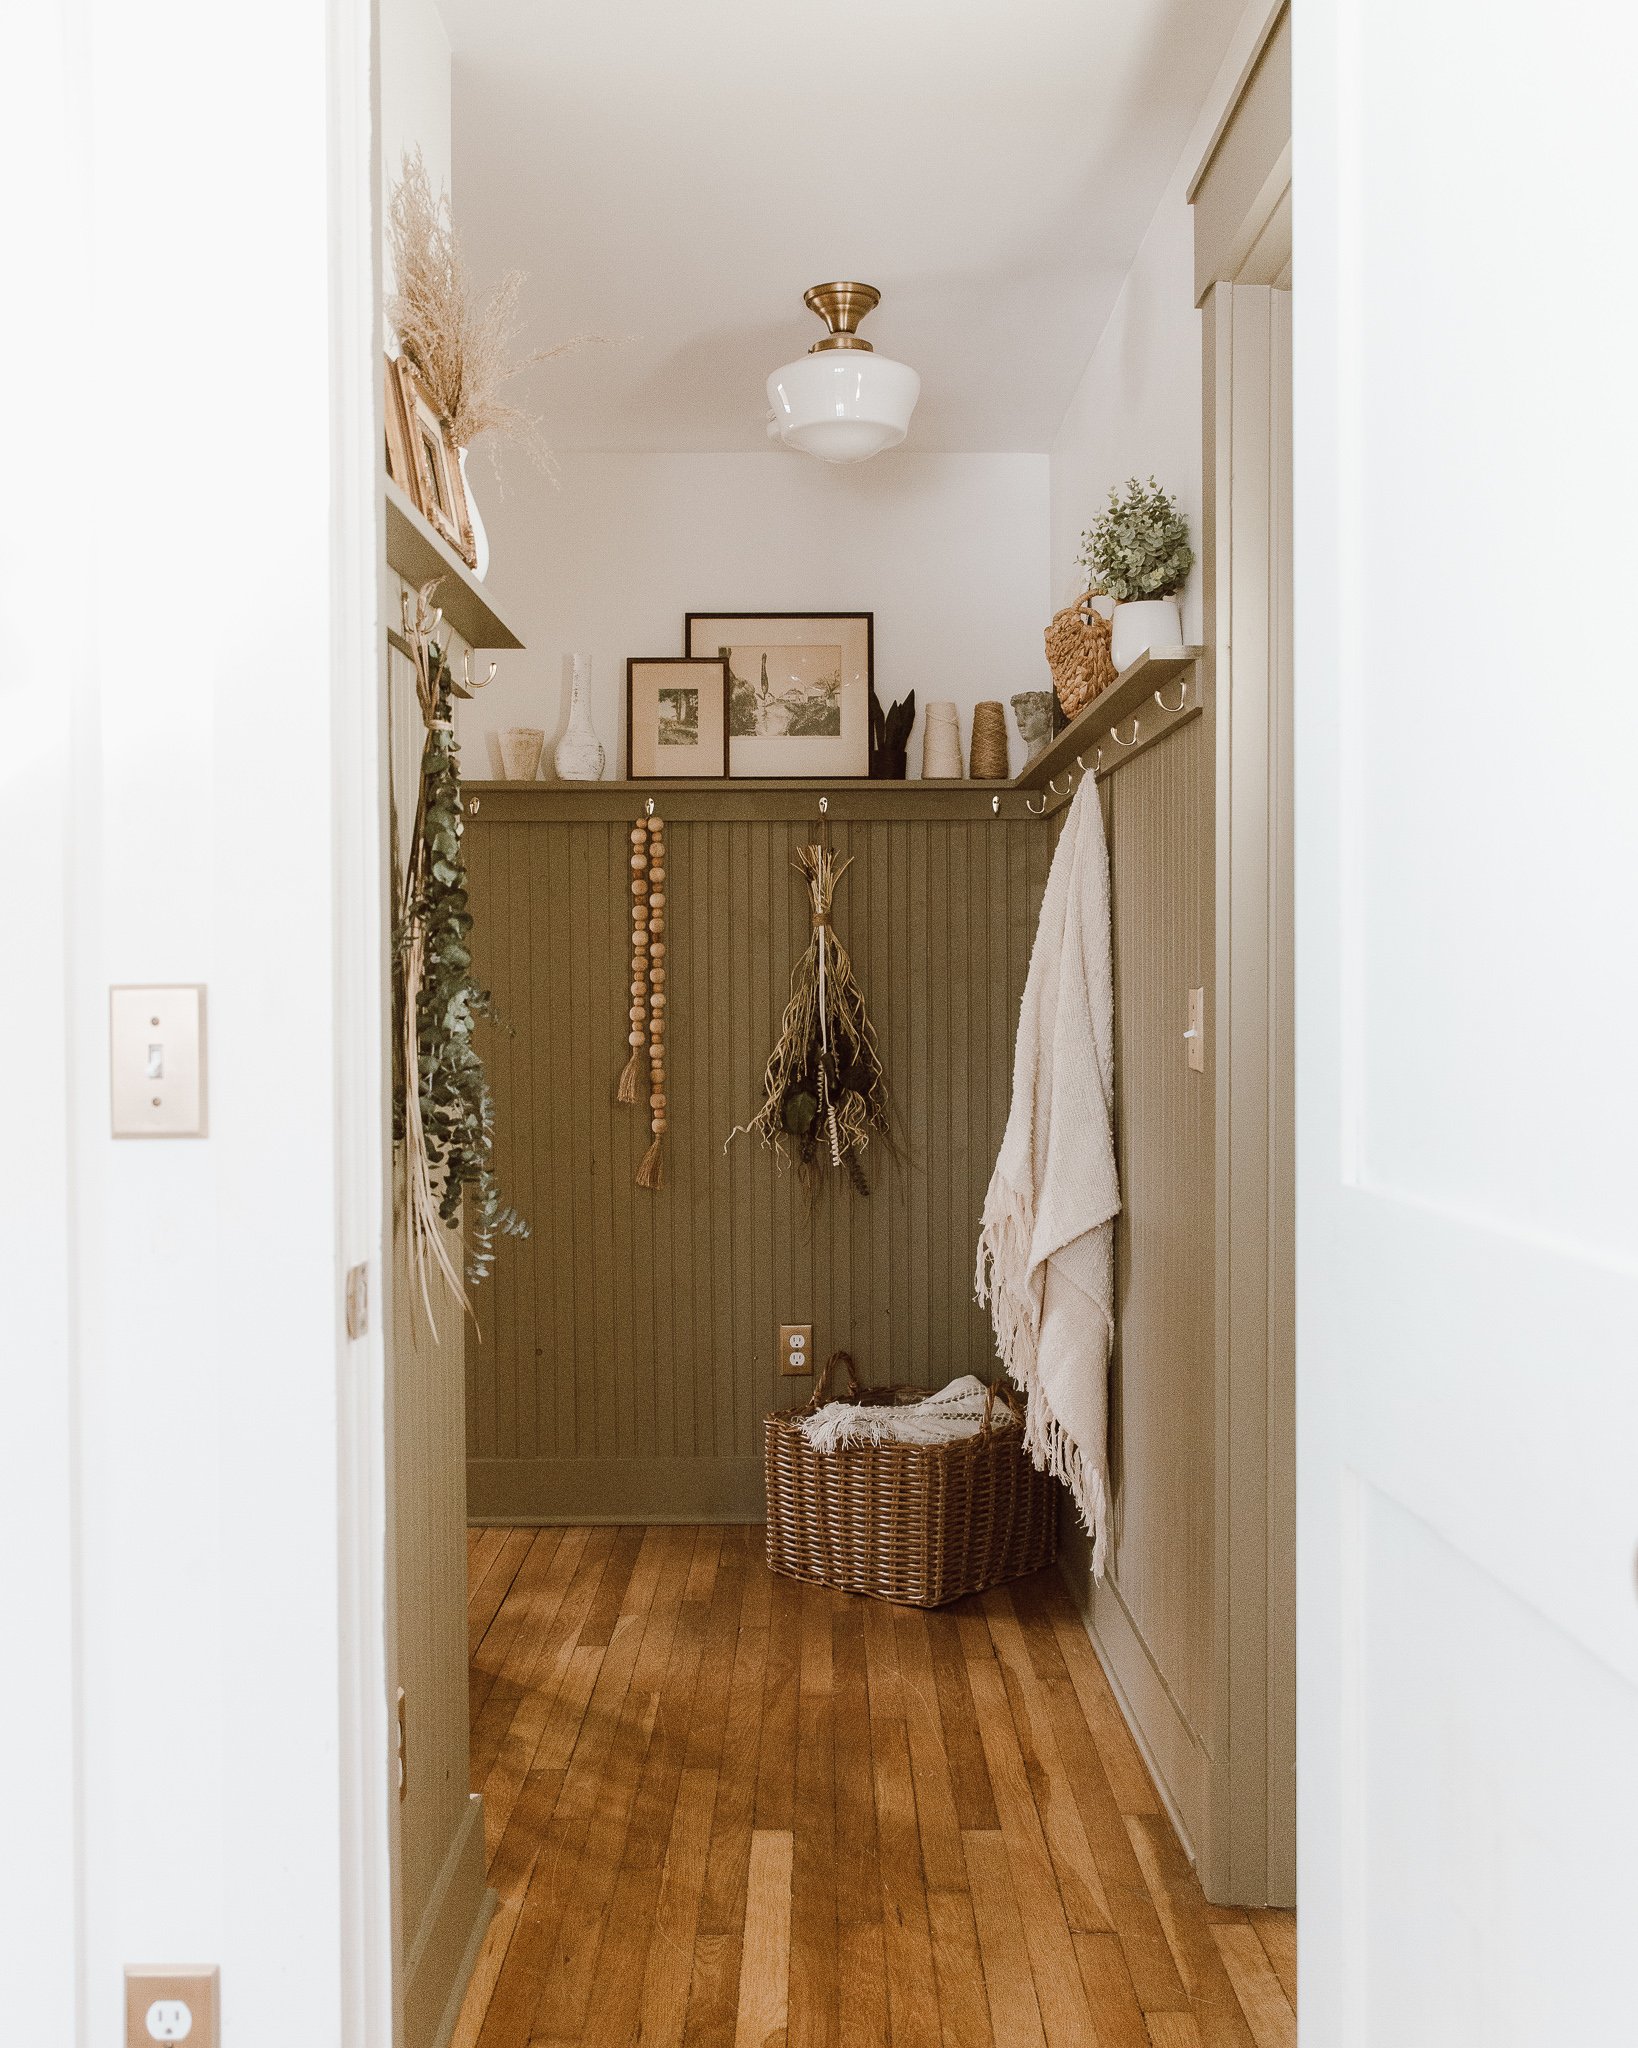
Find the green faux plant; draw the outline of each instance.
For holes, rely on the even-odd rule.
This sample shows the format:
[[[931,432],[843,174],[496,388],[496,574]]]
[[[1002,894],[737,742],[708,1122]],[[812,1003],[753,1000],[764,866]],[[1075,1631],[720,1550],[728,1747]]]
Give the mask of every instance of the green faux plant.
[[[1159,487],[1152,475],[1146,487],[1135,478],[1129,479],[1124,495],[1112,486],[1107,507],[1084,534],[1079,561],[1087,571],[1090,588],[1123,603],[1173,596],[1182,586],[1194,562],[1186,519],[1177,509],[1174,498]]]
[[[476,1021],[494,1015],[490,996],[473,977],[458,748],[453,735],[452,696],[459,687],[431,631],[425,593],[411,638],[426,725],[415,824],[394,937],[397,1067],[394,1092],[394,1136],[405,1145],[410,1243],[430,1313],[426,1276],[436,1265],[463,1303],[466,1297],[437,1227],[466,1222],[466,1282],[479,1285],[492,1271],[498,1236],[528,1236],[528,1227],[501,1198],[493,1164],[493,1100],[482,1060],[473,1041]]]

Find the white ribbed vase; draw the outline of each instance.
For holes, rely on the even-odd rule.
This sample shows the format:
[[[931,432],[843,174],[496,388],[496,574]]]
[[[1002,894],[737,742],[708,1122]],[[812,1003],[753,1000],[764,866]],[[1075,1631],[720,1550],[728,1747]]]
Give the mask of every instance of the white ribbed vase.
[[[553,762],[556,775],[561,780],[596,780],[602,777],[606,761],[605,751],[592,726],[589,713],[588,660],[582,653],[571,656],[572,671],[569,725],[554,749]]]

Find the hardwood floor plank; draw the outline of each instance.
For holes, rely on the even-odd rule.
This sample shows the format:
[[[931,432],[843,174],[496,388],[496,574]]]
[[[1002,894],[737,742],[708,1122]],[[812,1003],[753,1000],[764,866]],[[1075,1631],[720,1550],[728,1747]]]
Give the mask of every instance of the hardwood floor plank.
[[[505,1599],[523,1562],[530,1552],[536,1531],[516,1529],[488,1532],[501,1538],[491,1555],[488,1568],[479,1582],[468,1594],[468,1632],[469,1654],[475,1651]]]
[[[537,1673],[567,1660],[612,1548],[613,1531],[593,1530],[579,1547],[566,1582],[561,1574],[527,1582],[521,1571],[511,1596],[474,1654],[474,1670],[481,1676],[472,1693],[471,1753],[473,1790],[481,1790],[519,1706],[530,1692],[540,1690]],[[481,1675],[488,1673],[488,1691],[482,1690]]]
[[[1297,1952],[1295,1914],[1287,1910],[1263,1908],[1250,1911],[1248,1917],[1257,1932],[1289,2004],[1296,2010],[1297,1990]]]
[[[1074,1944],[1087,2000],[1095,2019],[1099,2048],[1150,2048],[1150,2037],[1118,1936],[1111,1933],[1075,1933]]]
[[[638,2037],[646,2048],[677,2048],[683,2038],[693,1971],[695,1939],[718,1789],[716,1769],[688,1767],[683,1770],[654,1920],[641,1936],[648,1946],[638,2013]]]
[[[1204,2048],[1257,2048],[1206,1919],[1206,1903],[1169,1822],[1164,1816],[1127,1816],[1127,1825],[1189,1996],[1191,2010]]]
[[[1154,2013],[1148,2017],[1149,2037],[1153,2048],[1201,2048],[1201,2036],[1191,2013],[1187,2012]]]
[[[1091,2020],[1081,1983],[1069,1919],[1024,1766],[999,1667],[993,1657],[978,1657],[974,1637],[979,1631],[986,1646],[990,1637],[977,1616],[978,1631],[962,1630],[975,1649],[968,1655],[968,1672],[1001,1823],[1001,1832],[1035,1982],[1036,1998],[1049,2043],[1076,2041],[1091,2035]]]
[[[801,1587],[789,1578],[770,1574],[769,1628],[755,1805],[755,1825],[760,1831],[791,1831],[796,1761],[797,1710],[799,1682]]]
[[[494,1987],[516,1928],[521,1908],[520,1900],[503,1900],[491,1918],[463,1998],[461,2009],[450,2037],[448,2048],[475,2048]]]
[[[798,1679],[796,1779],[793,1815],[793,1861],[788,2029],[790,2048],[838,2048],[838,1941],[834,1876],[836,1867],[834,1705],[831,1683],[830,1595],[821,1588],[801,1586],[801,1628]]]
[[[990,2021],[984,1974],[972,1904],[965,1891],[929,1892],[927,1906],[937,1989],[941,2048],[994,2048],[995,2038]]]
[[[469,1529],[467,1533],[467,1580],[469,1609],[487,1573],[505,1542],[508,1533],[505,1529],[493,1528]]]
[[[793,1836],[787,1831],[757,1831],[751,1843],[733,2048],[783,2048],[787,2027],[791,1928]]]
[[[1038,1603],[1047,1616],[1122,1814],[1154,1815],[1162,1811],[1155,1788],[1087,1635],[1083,1621],[1054,1573],[1041,1573],[1021,1587],[1017,1597],[1025,1604]]]
[[[1211,1933],[1242,2012],[1258,2048],[1296,2048],[1296,2017],[1255,1929],[1243,1919],[1238,1923],[1213,1923]]]
[[[1069,1765],[1060,1750],[1048,1706],[1030,1663],[1016,1617],[1004,1591],[984,1595],[981,1606],[984,1629],[1002,1678],[1027,1782],[1049,1851],[1072,1932],[1108,1932],[1114,1927],[1111,1911],[1075,1798]]]
[[[908,1742],[902,1720],[892,1714],[879,1719],[872,1713],[870,1735],[884,1954],[893,2048],[939,2048],[941,2033],[938,1987],[921,1856]]]
[[[961,1830],[940,1714],[927,1615],[918,1610],[895,1610],[896,1637],[901,1677],[901,1697],[910,1752],[924,1875],[930,1891],[966,1891],[968,1879]]]
[[[985,1751],[981,1743],[957,1614],[953,1608],[928,1613],[926,1620],[940,1724],[959,1824],[962,1830],[994,1831],[999,1825]],[[965,1611],[968,1602],[957,1603]]]
[[[1037,2002],[1036,1987],[1001,1833],[973,1831],[962,1836],[969,1872],[969,1892],[980,1951],[993,2039],[997,2048],[1069,2048],[1070,2036],[1061,2042],[1045,2032]]]

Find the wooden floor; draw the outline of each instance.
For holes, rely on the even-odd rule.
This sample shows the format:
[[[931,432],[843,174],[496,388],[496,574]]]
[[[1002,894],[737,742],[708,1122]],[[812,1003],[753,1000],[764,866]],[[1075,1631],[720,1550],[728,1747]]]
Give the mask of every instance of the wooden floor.
[[[1278,2048],[1295,2042],[1295,1939],[1292,1915],[1209,1908],[1178,1846],[1066,1593],[1053,1571],[929,1615],[801,1586],[766,1571],[756,1528],[474,1530],[469,1541],[473,1788],[484,1794],[492,1884],[500,1899],[454,2037],[455,2048],[525,2048],[528,2043],[740,2048],[941,2048]]]

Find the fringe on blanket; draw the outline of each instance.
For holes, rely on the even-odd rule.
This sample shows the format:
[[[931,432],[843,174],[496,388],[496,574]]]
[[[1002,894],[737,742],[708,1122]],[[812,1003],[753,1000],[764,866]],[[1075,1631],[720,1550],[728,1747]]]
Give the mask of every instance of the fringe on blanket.
[[[858,1445],[879,1445],[890,1442],[937,1444],[954,1442],[980,1433],[988,1399],[984,1384],[974,1376],[963,1376],[921,1401],[898,1405],[835,1401],[802,1418],[799,1425],[807,1442],[819,1453],[829,1454]]]
[[[1027,1400],[1023,1444],[1037,1470],[1046,1471],[1067,1488],[1091,1542],[1091,1572],[1100,1579],[1105,1569],[1109,1538],[1108,1502],[1101,1469],[1088,1465],[1052,1411],[1039,1384],[1037,1371],[1038,1305],[1031,1289],[1017,1278],[1029,1273],[1031,1226],[1026,1199],[1014,1188],[1002,1202],[987,1206],[978,1245],[975,1286],[977,1303],[989,1306],[1000,1363]]]

